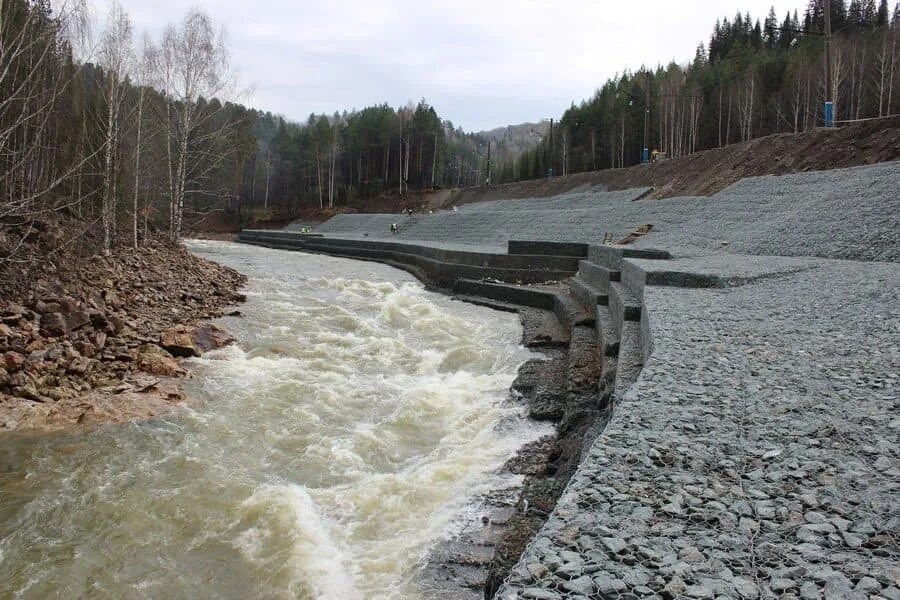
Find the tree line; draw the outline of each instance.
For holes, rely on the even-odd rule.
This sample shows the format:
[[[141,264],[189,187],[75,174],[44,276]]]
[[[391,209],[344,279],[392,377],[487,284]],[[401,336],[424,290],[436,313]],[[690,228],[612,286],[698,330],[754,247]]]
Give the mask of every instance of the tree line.
[[[660,151],[663,157],[675,157],[775,133],[796,133],[822,126],[825,94],[824,19],[826,1],[830,2],[833,43],[831,79],[835,118],[838,122],[893,115],[900,112],[897,39],[900,26],[900,1],[890,12],[887,0],[811,0],[802,17],[795,11],[779,18],[773,7],[762,22],[745,13],[717,21],[708,44],[700,43],[691,62],[619,74],[604,83],[591,98],[568,109],[550,133],[535,148],[501,164],[493,181],[504,182],[545,177],[552,168],[554,174],[624,167],[641,162],[647,120],[648,149]]]
[[[465,132],[440,116],[424,99],[395,109],[385,104],[331,115],[311,115],[304,124],[239,104],[224,34],[208,15],[192,8],[180,22],[168,25],[157,39],[136,39],[130,16],[114,2],[99,28],[93,26],[78,0],[0,0],[0,226],[20,232],[18,240],[0,239],[0,260],[8,262],[31,230],[52,213],[82,220],[85,230],[97,233],[103,254],[120,244],[136,246],[158,228],[175,240],[194,222],[214,211],[227,211],[245,220],[268,215],[292,216],[302,209],[329,209],[388,193],[407,196],[412,191],[438,187],[478,185],[485,180],[488,138]],[[493,148],[498,160],[504,156],[503,140]]]

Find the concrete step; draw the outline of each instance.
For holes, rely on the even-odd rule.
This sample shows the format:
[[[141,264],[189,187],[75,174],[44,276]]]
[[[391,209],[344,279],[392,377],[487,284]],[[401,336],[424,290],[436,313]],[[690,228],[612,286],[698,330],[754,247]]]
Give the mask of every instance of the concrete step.
[[[554,303],[554,311],[561,324],[568,328],[579,326],[593,327],[595,320],[594,311],[587,306],[583,305],[578,299],[560,290],[556,295]]]
[[[569,287],[572,297],[590,312],[592,316],[596,317],[596,309],[597,305],[608,305],[608,295],[599,291],[593,286],[578,278],[569,278]]]
[[[633,293],[621,282],[611,282],[610,286],[609,305],[613,320],[615,331],[620,334],[624,323],[631,321],[639,321],[641,316],[641,303]]]
[[[641,332],[639,323],[631,322],[626,322],[623,327],[619,353],[617,360],[617,366],[615,383],[614,404],[621,402],[627,391],[637,380],[643,367],[643,356],[641,346]]]
[[[600,351],[604,357],[614,357],[618,355],[620,343],[620,339],[619,334],[613,324],[613,317],[609,307],[605,305],[598,305],[596,308],[596,325],[598,344]]]
[[[608,293],[609,283],[612,281],[620,281],[621,277],[620,272],[597,264],[587,260],[579,261],[577,277],[591,285],[602,293]]]
[[[623,258],[637,258],[659,260],[671,258],[671,254],[665,251],[659,250],[650,250],[638,249],[627,246],[616,246],[590,245],[588,253],[588,260],[598,265],[614,270],[620,270],[621,264]]]
[[[505,303],[526,306],[553,311],[555,307],[556,295],[550,291],[537,289],[509,284],[487,282],[469,279],[458,279],[453,286],[454,293],[467,296],[479,296]]]
[[[509,255],[541,255],[562,256],[582,258],[587,257],[588,251],[588,244],[584,243],[540,241],[514,240],[510,240],[507,245]]]

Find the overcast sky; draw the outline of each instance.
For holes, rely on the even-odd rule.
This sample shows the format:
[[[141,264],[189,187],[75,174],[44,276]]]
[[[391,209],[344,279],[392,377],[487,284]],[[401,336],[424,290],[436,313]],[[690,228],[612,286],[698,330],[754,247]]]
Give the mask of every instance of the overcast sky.
[[[253,90],[246,103],[302,121],[312,112],[329,113],[385,102],[396,106],[425,97],[442,116],[470,131],[558,116],[573,102],[592,96],[593,91],[614,73],[676,60],[682,64],[692,58],[698,41],[707,42],[716,18],[742,10],[763,20],[773,0],[661,0],[621,1],[445,0],[437,3],[419,0],[317,0],[197,0],[191,4],[176,0],[119,0],[134,21],[138,36],[144,30],[155,36],[167,22],[178,21],[190,5],[204,9],[227,30],[234,65],[241,85]],[[788,9],[802,9],[806,1],[788,0],[775,5],[780,20]],[[106,0],[91,0],[96,13],[104,15],[109,7]]]

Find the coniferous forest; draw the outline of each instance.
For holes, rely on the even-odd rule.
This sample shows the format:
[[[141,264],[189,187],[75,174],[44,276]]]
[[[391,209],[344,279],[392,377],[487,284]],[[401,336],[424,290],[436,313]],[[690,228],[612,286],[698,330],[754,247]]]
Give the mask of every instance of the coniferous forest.
[[[832,90],[837,123],[900,113],[900,89],[898,85],[898,27],[900,23],[900,2],[890,9],[887,0],[811,0],[805,12],[779,15],[773,7],[764,19],[741,13],[716,21],[709,43],[700,43],[691,62],[623,73],[605,82],[590,99],[568,108],[555,129],[538,147],[503,165],[493,181],[502,182],[543,177],[552,166],[555,175],[639,164],[644,146],[645,111],[649,111],[648,148],[671,158],[775,133],[795,133],[823,126],[825,89],[824,18],[825,1],[830,1],[833,37]]]
[[[777,14],[774,8],[764,18],[742,13],[716,21],[709,42],[700,43],[690,62],[623,72],[602,84],[593,97],[569,108],[550,129],[546,123],[480,134],[463,132],[424,100],[396,108],[384,104],[326,115],[312,115],[302,124],[239,103],[226,44],[212,17],[193,9],[156,39],[137,39],[129,16],[115,4],[99,31],[90,31],[78,5],[40,0],[0,0],[0,221],[24,224],[50,212],[72,213],[97,231],[106,252],[120,244],[137,245],[152,227],[178,239],[184,229],[210,213],[223,212],[240,222],[267,216],[290,217],[303,210],[351,207],[380,196],[396,198],[412,191],[507,182],[582,171],[629,166],[641,162],[645,114],[649,113],[648,146],[670,158],[778,132],[798,132],[821,126],[825,79],[823,48],[824,0],[812,0],[804,13]],[[830,0],[833,32],[832,92],[838,122],[900,113],[898,50],[899,3],[891,8],[886,0]]]

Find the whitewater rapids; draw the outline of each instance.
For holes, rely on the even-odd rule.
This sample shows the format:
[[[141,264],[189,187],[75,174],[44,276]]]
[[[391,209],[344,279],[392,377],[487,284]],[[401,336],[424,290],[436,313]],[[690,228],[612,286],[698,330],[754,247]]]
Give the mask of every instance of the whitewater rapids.
[[[237,344],[187,362],[195,375],[184,387],[199,404],[159,420],[65,435],[0,437],[0,597],[31,598],[59,597],[416,598],[416,574],[430,548],[475,515],[466,512],[479,493],[514,482],[497,471],[525,443],[550,433],[547,427],[528,421],[507,395],[519,366],[531,355],[520,346],[521,328],[516,316],[462,303],[429,291],[407,274],[378,264],[219,242],[191,242],[191,250],[248,274],[247,302],[238,308],[244,315],[220,320],[238,339]]]

